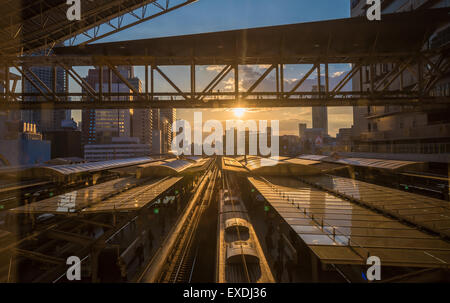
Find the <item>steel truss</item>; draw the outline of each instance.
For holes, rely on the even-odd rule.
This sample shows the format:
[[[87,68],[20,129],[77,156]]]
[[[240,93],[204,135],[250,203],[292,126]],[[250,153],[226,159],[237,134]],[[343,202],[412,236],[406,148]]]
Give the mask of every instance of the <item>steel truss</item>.
[[[284,65],[276,57],[246,91],[240,91],[239,86],[240,76],[238,63],[226,65],[202,90],[196,86],[197,65],[193,57],[190,66],[190,91],[183,91],[163,70],[163,66],[154,64],[154,59],[150,57],[63,57],[54,56],[13,58],[2,62],[5,75],[12,66],[39,91],[36,93],[14,93],[8,81],[4,81],[5,92],[0,95],[0,110],[12,109],[69,108],[74,109],[95,108],[199,108],[236,107],[267,107],[385,105],[393,104],[406,105],[444,104],[450,101],[449,96],[431,96],[431,91],[438,81],[446,77],[450,69],[450,60],[446,53],[425,52],[407,56],[378,56],[351,58],[339,61],[339,63],[350,63],[352,67],[335,87],[330,87],[329,64],[336,63],[325,58],[317,58],[299,61],[299,65],[313,66],[289,91],[285,89]],[[64,68],[67,82],[70,77],[82,88],[82,92],[56,92],[56,71],[53,86],[49,87],[33,73],[29,67],[33,65]],[[120,74],[116,67],[127,62],[132,65],[145,66],[145,78],[143,91],[139,91]],[[99,73],[99,82],[108,84],[108,90],[104,91],[101,85],[98,91],[93,88],[75,71],[74,66],[96,66],[100,71],[106,68],[109,72],[108,80],[103,79],[103,72]],[[273,91],[265,92],[257,91],[258,86],[275,70],[276,84]],[[324,90],[313,92],[300,91],[302,86],[308,78],[316,74],[318,88],[324,86]],[[155,76],[156,72],[173,88],[175,92],[155,92]],[[131,90],[125,93],[111,93],[111,83],[113,74]],[[221,91],[215,90],[231,72],[234,77],[235,89],[231,91]],[[390,62],[393,66],[391,71],[377,76],[374,70],[374,65]],[[359,90],[344,91],[344,87],[359,73]],[[369,91],[363,89],[362,68],[370,68]],[[407,87],[403,86],[403,76],[409,73],[415,78],[415,83]],[[397,80],[401,84],[399,89],[392,89],[392,84]],[[127,97],[132,102],[116,101],[117,97]],[[25,103],[25,97],[35,97],[36,101]],[[317,76],[324,74],[325,82],[322,86],[322,78]]]
[[[66,41],[71,45],[82,45],[90,43],[155,18],[192,3],[198,0],[109,0],[81,1],[82,9],[82,19],[78,21],[69,21],[66,16],[68,6],[65,0],[54,0],[24,1],[18,5],[16,0],[5,0],[0,2],[5,13],[0,22],[0,55],[13,54],[20,55],[44,50],[48,54],[57,45]]]

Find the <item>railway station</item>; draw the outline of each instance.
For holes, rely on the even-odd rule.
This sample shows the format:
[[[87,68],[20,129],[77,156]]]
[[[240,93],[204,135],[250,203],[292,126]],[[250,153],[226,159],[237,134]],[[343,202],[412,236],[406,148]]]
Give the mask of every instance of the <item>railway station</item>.
[[[92,283],[436,283],[450,283],[450,129],[447,124],[450,111],[450,92],[435,93],[450,78],[449,7],[444,1],[382,1],[382,21],[371,21],[361,14],[343,18],[219,30],[172,35],[154,35],[146,39],[108,40],[118,34],[201,5],[206,0],[82,1],[81,22],[66,19],[67,3],[61,0],[24,1],[0,0],[6,11],[0,23],[0,145],[0,229],[0,283],[68,283],[70,260],[74,257],[79,267],[77,282]],[[277,155],[250,154],[249,141],[244,135],[245,152],[233,154],[216,152],[234,140],[214,141],[215,154],[195,153],[195,142],[181,153],[176,148],[175,111],[209,111],[225,121],[232,110],[263,112],[312,108],[313,126],[305,132],[318,132],[314,108],[353,109],[353,128],[361,118],[367,131],[346,148],[328,134],[328,118],[325,132],[311,140],[303,138],[302,123],[295,126],[301,133],[294,152],[288,152],[285,134],[274,140],[274,125],[269,126],[272,147],[279,143],[281,152]],[[409,144],[388,136],[395,132],[382,130],[381,118],[417,114],[418,119],[404,119],[413,124],[422,123],[421,112],[433,122],[433,134],[423,135],[408,129]],[[49,111],[54,121],[57,114],[71,113],[70,119],[62,119],[56,129],[42,125]],[[43,157],[53,144],[68,154],[55,155],[53,145],[48,160]],[[375,263],[382,277],[373,279],[369,273]],[[348,1],[352,10],[366,6],[360,1]],[[411,9],[390,8],[399,2],[411,4]],[[62,131],[67,146],[52,138]],[[346,65],[345,73],[333,71],[335,65]],[[412,143],[421,146],[419,153],[410,152]],[[368,110],[364,116],[357,118],[357,109]],[[96,161],[87,156],[89,150],[96,153]],[[268,80],[274,87],[260,89]],[[391,67],[378,75],[379,66]],[[399,146],[408,152],[390,152]],[[79,142],[80,153],[70,143]],[[287,124],[290,118],[274,117]],[[364,136],[374,139],[360,144]],[[74,111],[82,118],[77,125]],[[402,121],[397,128],[407,132]],[[183,77],[174,69],[184,69]],[[254,78],[248,70],[258,70]]]

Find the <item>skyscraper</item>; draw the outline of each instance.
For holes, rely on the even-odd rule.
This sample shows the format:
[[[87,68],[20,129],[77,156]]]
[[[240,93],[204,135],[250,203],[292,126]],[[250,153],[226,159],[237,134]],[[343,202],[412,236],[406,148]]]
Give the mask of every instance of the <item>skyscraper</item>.
[[[151,145],[152,141],[152,111],[149,109],[99,109],[95,110],[83,110],[82,117],[83,144],[99,144],[110,143],[114,137],[135,137],[139,138],[140,143]],[[119,66],[118,70],[136,90],[141,91],[142,87],[141,81],[134,76],[134,70],[132,66]],[[111,93],[123,93],[130,92],[129,87],[119,79],[116,75],[112,75],[111,88]],[[85,79],[91,86],[94,90],[99,91],[99,69],[90,69]],[[109,73],[109,69],[104,69],[103,82],[102,87],[104,92],[109,91],[108,85]],[[127,96],[111,96],[112,100],[131,101],[133,97]]]
[[[176,109],[160,109],[159,112],[160,113],[159,118],[159,124],[161,131],[161,137],[162,145],[161,152],[163,153],[167,153],[170,149],[171,151],[171,146],[173,138],[172,126],[173,124],[176,120]]]
[[[323,129],[323,135],[326,136],[328,135],[328,118],[327,107],[323,106],[324,107],[313,107],[312,110],[312,122],[313,128],[322,129]],[[317,86],[313,86],[312,91],[314,92],[318,92],[318,88]],[[321,91],[325,91],[325,87],[321,85]]]
[[[41,110],[24,110],[21,114],[21,119],[29,123],[33,123],[37,125],[38,131],[44,132],[45,131],[59,129],[63,120],[70,119],[70,111],[65,110],[43,109]],[[56,93],[64,93],[66,89],[65,84],[65,73],[63,69],[57,67],[55,72],[52,67],[46,66],[44,67],[32,67],[28,68],[48,87],[52,89],[54,80],[54,73],[56,76]],[[23,92],[28,93],[39,93],[38,89],[25,78],[23,80]],[[25,96],[25,101],[30,102],[34,102],[42,99],[44,97],[38,96]],[[33,83],[45,92],[46,90],[39,82]],[[26,72],[30,78],[33,78],[30,72]]]

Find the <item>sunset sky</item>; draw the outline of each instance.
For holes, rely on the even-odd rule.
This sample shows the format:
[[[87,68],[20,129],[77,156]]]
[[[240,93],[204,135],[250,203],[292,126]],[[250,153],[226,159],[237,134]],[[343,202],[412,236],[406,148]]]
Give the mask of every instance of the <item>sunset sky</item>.
[[[325,20],[350,17],[350,0],[213,0],[199,0],[193,4],[134,27],[100,41],[104,42],[130,40],[237,29]],[[311,108],[292,108],[264,109],[250,109],[242,113],[240,119],[269,120],[275,119],[280,120],[280,133],[298,135],[298,123],[307,123],[311,127]],[[352,109],[348,107],[328,108],[329,118],[329,134],[334,137],[339,128],[349,127],[353,124],[352,115]],[[240,87],[245,90],[265,71],[266,66],[240,66]],[[189,91],[188,69],[183,67],[166,67],[162,68],[176,83],[182,89]],[[197,88],[202,89],[219,71],[221,66],[197,67]],[[285,70],[285,84],[286,90],[307,71],[308,66],[302,66],[286,65]],[[214,119],[220,120],[238,119],[234,111],[229,109],[215,109],[211,110],[203,110],[203,120]],[[345,71],[349,70],[349,65],[330,65],[331,84],[336,83]],[[256,91],[273,90],[275,83],[275,74],[273,71]],[[234,83],[232,72],[218,88],[222,91],[234,90]],[[174,91],[161,77],[160,79],[155,79],[156,91]],[[193,111],[177,109],[177,119],[193,120]],[[312,85],[316,84],[317,75],[313,73],[307,82],[299,90],[310,91]],[[135,68],[136,77],[144,79],[143,68]],[[80,111],[74,111],[72,115],[78,122],[81,117]],[[79,69],[80,74],[86,74],[88,69]]]

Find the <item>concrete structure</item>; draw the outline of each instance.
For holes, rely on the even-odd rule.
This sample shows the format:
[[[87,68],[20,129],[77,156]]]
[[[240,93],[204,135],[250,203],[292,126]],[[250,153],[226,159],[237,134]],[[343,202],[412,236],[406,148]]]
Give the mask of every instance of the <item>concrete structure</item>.
[[[84,156],[85,160],[90,161],[103,161],[121,159],[136,158],[149,156],[151,153],[151,146],[148,144],[140,144],[139,138],[122,137],[113,137],[110,144],[90,144],[84,146]]]
[[[450,154],[450,105],[430,105],[417,108],[411,106],[387,105],[385,106],[354,106],[353,140],[355,152],[363,152],[393,154],[418,154],[415,160],[420,160],[420,154],[434,155],[435,161],[441,161],[443,154]],[[363,66],[353,79],[353,91],[370,91],[373,83],[379,81],[385,84],[390,73],[396,73],[402,64],[379,64],[373,65],[373,72],[370,66]],[[383,3],[381,14],[450,6],[450,1],[427,1],[396,0]],[[392,91],[416,87],[417,78],[428,65],[424,64],[422,70],[416,63],[413,68],[407,68],[400,72],[400,76],[387,88]],[[449,43],[449,34],[450,28],[448,24],[443,27],[439,28],[424,47],[434,49]],[[437,82],[430,94],[437,96],[450,96],[450,77],[447,76]],[[365,15],[365,1],[356,1],[352,1],[351,12],[352,17]],[[438,63],[438,58],[433,58],[433,64]],[[363,81],[363,87],[360,86],[360,76]]]

